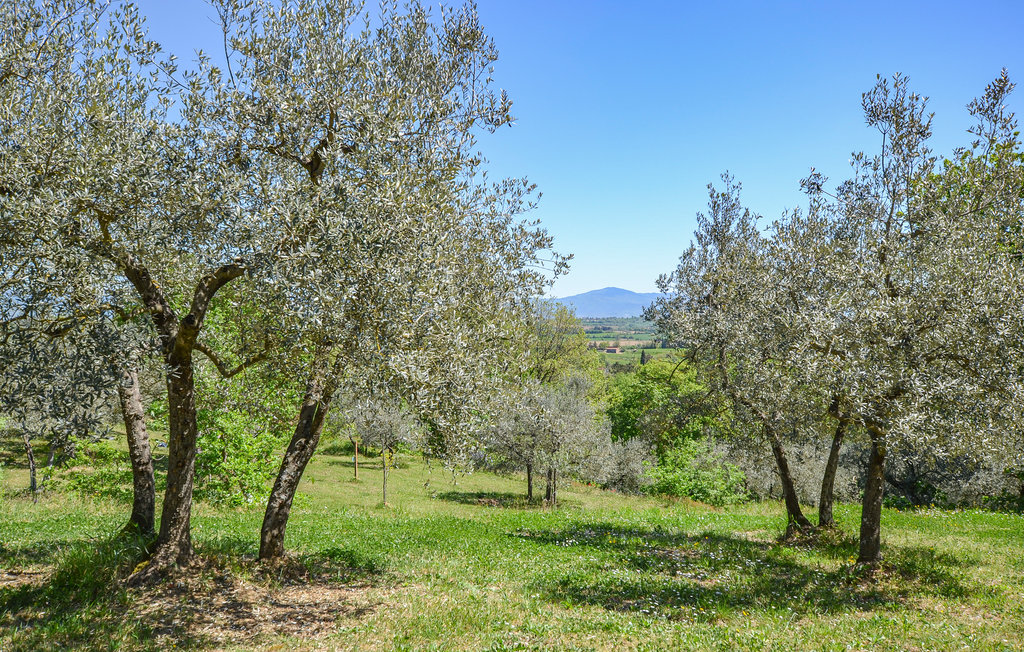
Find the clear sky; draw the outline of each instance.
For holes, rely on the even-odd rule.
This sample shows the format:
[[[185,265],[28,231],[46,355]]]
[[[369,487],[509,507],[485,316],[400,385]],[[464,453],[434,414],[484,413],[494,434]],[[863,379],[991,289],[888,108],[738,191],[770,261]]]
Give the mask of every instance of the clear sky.
[[[802,202],[798,181],[813,166],[837,181],[845,177],[852,150],[875,151],[879,141],[860,115],[860,95],[875,82],[875,75],[908,74],[913,89],[930,97],[935,117],[933,147],[942,154],[970,140],[965,130],[972,123],[964,107],[1006,66],[1013,81],[1024,82],[1024,0],[783,2],[645,2],[480,0],[478,8],[483,24],[501,51],[494,78],[512,97],[517,124],[481,141],[492,176],[528,176],[544,193],[535,215],[555,237],[557,251],[575,254],[571,274],[558,280],[552,294],[564,296],[612,285],[640,292],[654,291],[657,275],[671,271],[692,235],[696,215],[706,204],[706,185],[728,169],[744,186],[744,203],[770,220]],[[200,0],[144,0],[138,3],[149,18],[150,35],[184,59],[199,46],[212,53],[220,48],[220,32],[210,19],[214,12]],[[1024,85],[1012,96],[1012,109],[1024,114]]]

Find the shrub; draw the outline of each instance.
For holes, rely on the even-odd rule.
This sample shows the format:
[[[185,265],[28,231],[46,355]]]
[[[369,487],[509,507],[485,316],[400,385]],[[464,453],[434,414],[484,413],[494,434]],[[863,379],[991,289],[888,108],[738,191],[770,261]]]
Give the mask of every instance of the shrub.
[[[697,438],[680,441],[676,447],[666,452],[659,464],[648,467],[648,476],[654,481],[646,489],[648,493],[661,494],[683,497],[718,506],[743,502],[748,498],[745,488],[745,476],[739,468],[723,461],[721,455],[713,453],[713,441],[709,438]]]

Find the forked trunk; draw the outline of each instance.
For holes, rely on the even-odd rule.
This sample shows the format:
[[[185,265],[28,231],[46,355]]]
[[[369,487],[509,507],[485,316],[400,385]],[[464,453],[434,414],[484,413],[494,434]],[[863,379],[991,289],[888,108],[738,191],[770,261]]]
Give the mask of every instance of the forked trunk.
[[[132,529],[143,535],[149,535],[154,531],[155,513],[155,481],[150,444],[145,422],[137,369],[131,367],[124,372],[123,382],[117,386],[117,390],[126,432],[133,477],[133,505],[131,515],[125,530]]]
[[[809,520],[803,515],[795,488],[785,451],[780,438],[774,428],[766,424],[765,429],[775,459],[783,490],[784,503],[786,507],[788,524],[787,531],[813,527]]]
[[[860,543],[858,563],[874,564],[881,560],[880,547],[880,522],[885,480],[884,479],[884,467],[887,450],[884,439],[880,435],[873,434],[871,442],[871,452],[866,484],[863,497],[860,533]]]
[[[333,373],[329,375],[325,356],[316,362],[308,382],[296,428],[285,454],[268,502],[261,530],[259,559],[264,560],[280,557],[284,554],[284,540],[287,523],[296,490],[306,467],[318,445],[326,417],[337,382]]]
[[[838,466],[839,454],[845,435],[847,424],[845,420],[841,419],[837,421],[836,429],[830,450],[823,477],[819,501],[819,527],[835,527],[833,512],[834,492],[834,484]]]

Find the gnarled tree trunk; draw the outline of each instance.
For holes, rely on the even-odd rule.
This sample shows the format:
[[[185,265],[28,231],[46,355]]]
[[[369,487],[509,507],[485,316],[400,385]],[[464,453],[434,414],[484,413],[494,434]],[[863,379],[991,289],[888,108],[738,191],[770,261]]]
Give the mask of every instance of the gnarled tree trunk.
[[[167,380],[169,417],[168,458],[167,485],[163,504],[157,550],[150,564],[155,567],[187,563],[193,554],[190,532],[190,521],[194,479],[194,469],[197,445],[197,426],[193,366],[190,349],[172,352]]]
[[[880,523],[885,481],[884,474],[885,459],[887,452],[884,437],[877,433],[872,433],[871,442],[871,451],[866,484],[863,497],[860,533],[860,543],[858,563],[874,564],[881,560],[880,545]]]
[[[284,552],[284,540],[287,523],[296,490],[305,468],[316,450],[333,394],[337,386],[337,374],[327,366],[327,353],[318,353],[307,386],[295,431],[283,458],[281,466],[269,498],[261,530],[259,558],[265,560],[282,556]]]
[[[834,484],[838,466],[839,454],[845,436],[847,425],[846,420],[838,419],[836,428],[823,476],[818,508],[819,514],[818,527],[835,527],[833,512],[834,492]]]
[[[170,565],[188,563],[193,553],[190,528],[197,432],[193,356],[206,313],[216,292],[227,283],[244,274],[244,267],[236,263],[227,264],[204,276],[196,286],[189,313],[179,320],[162,290],[145,267],[131,256],[120,259],[126,277],[138,291],[160,335],[167,369],[168,431],[168,460],[167,483],[155,552],[146,567],[129,578],[129,585],[140,585],[160,577]]]
[[[126,432],[133,477],[133,505],[131,515],[124,530],[134,530],[144,535],[152,534],[154,530],[155,514],[155,484],[151,450],[144,415],[138,379],[138,371],[133,366],[124,372],[124,382],[118,385],[117,390]]]

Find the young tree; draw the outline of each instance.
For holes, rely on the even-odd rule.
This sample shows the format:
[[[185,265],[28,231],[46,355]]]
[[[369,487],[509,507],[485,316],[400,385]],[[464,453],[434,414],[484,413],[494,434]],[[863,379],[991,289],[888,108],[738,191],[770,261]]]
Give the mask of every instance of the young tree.
[[[676,271],[659,279],[659,287],[667,296],[656,301],[645,313],[667,338],[684,346],[694,369],[705,373],[704,381],[731,401],[734,414],[754,422],[769,444],[781,481],[789,529],[800,529],[812,526],[801,510],[783,440],[784,433],[794,430],[794,415],[807,414],[807,406],[812,400],[789,364],[793,335],[776,308],[786,303],[773,280],[774,263],[768,255],[767,241],[758,228],[756,215],[740,206],[738,185],[726,174],[721,192],[709,186],[709,214],[699,216],[694,243],[683,253]]]
[[[411,413],[405,409],[392,397],[390,401],[381,396],[376,396],[371,400],[359,400],[351,401],[346,413],[365,443],[380,449],[382,470],[382,504],[387,505],[387,486],[389,471],[395,467],[395,457],[401,445],[414,446],[422,439],[422,430]]]

